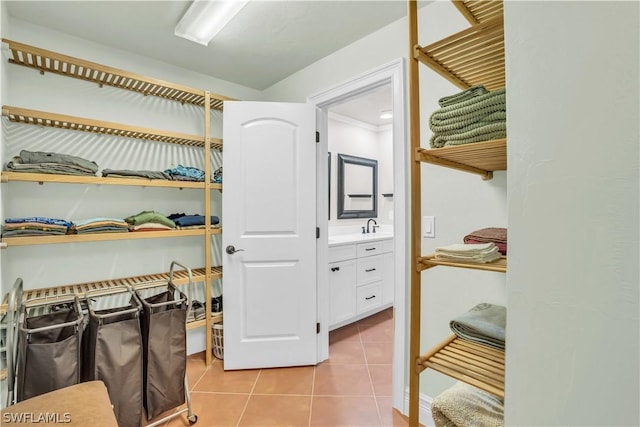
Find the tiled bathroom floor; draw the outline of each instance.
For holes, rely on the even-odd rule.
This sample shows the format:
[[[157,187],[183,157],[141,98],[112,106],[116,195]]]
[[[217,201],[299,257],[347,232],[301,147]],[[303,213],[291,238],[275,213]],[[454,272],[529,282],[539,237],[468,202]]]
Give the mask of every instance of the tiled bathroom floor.
[[[361,321],[330,332],[330,356],[328,360],[316,366],[235,371],[224,371],[222,361],[215,359],[211,366],[205,368],[204,353],[188,356],[187,373],[190,387],[193,412],[198,416],[197,427],[230,426],[408,426],[406,419],[392,408],[392,358],[393,326],[392,309],[388,309]],[[189,426],[184,415],[169,421],[168,426]]]

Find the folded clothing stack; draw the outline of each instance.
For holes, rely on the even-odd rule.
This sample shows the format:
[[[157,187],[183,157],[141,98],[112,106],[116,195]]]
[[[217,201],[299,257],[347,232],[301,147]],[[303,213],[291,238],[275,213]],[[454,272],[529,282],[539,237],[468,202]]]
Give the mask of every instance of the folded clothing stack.
[[[28,217],[24,218],[7,218],[3,227],[2,233],[2,237],[23,236],[58,235],[64,235],[72,232],[72,223],[66,220],[43,217]]]
[[[487,243],[477,244],[454,244],[436,248],[435,253],[435,258],[438,259],[464,262],[479,263],[486,263],[494,261],[500,258],[501,256],[497,246],[492,242]]]
[[[19,156],[15,156],[6,164],[6,170],[14,172],[33,173],[59,174],[66,175],[95,176],[99,166],[94,162],[79,157],[52,152],[34,152],[25,150],[21,150]]]
[[[501,350],[505,350],[506,307],[487,303],[480,303],[461,315],[455,318],[450,321],[450,327],[456,336],[462,339]]]
[[[122,219],[98,217],[100,218],[93,218],[73,222],[76,234],[97,233],[129,232],[129,224]]]
[[[474,231],[467,235],[463,239],[464,243],[471,244],[475,244],[493,242],[498,247],[498,251],[503,255],[507,255],[507,228],[499,228],[491,227],[489,228],[485,228]]]
[[[171,180],[171,176],[161,171],[145,170],[130,170],[122,169],[124,170],[103,169],[102,174],[103,177],[130,178],[148,179]]]
[[[173,220],[178,229],[196,229],[205,227],[205,217],[202,215],[187,215],[183,213],[175,213],[168,216],[168,219]],[[219,224],[219,218],[216,216],[210,216],[212,226]]]
[[[171,230],[177,228],[174,222],[165,216],[155,211],[143,211],[135,215],[123,219],[129,226],[129,231],[152,231]]]
[[[197,168],[188,166],[179,165],[176,167],[171,169],[167,169],[163,172],[170,176],[170,179],[184,181],[192,181],[203,182],[205,177],[205,171]]]
[[[492,140],[506,137],[506,93],[505,88],[490,92],[482,86],[474,86],[460,93],[440,99],[439,103],[441,107],[432,114],[429,120],[429,126],[433,133],[430,142],[431,148],[437,148]]]

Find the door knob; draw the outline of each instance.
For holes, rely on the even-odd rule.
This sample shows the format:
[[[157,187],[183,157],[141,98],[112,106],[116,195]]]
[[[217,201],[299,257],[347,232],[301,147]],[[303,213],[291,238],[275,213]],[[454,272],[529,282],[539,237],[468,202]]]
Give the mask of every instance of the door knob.
[[[229,254],[234,254],[235,252],[244,251],[244,249],[237,249],[232,245],[228,245],[226,248],[226,253]]]

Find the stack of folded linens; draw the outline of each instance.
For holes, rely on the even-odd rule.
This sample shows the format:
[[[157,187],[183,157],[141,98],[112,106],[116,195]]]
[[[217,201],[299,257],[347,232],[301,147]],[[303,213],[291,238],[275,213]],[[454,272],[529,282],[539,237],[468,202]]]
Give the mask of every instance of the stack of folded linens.
[[[450,328],[459,338],[501,350],[505,350],[506,307],[487,303],[480,303],[468,311],[450,321]]]
[[[463,262],[482,263],[486,263],[494,261],[500,258],[501,256],[497,246],[492,242],[487,243],[477,244],[453,244],[436,248],[435,253],[435,259],[447,260]]]
[[[77,221],[74,221],[75,231],[77,234],[98,233],[127,232],[129,231],[129,224],[122,219],[101,217],[99,218],[94,218]]]
[[[5,223],[2,230],[2,237],[31,236],[56,235],[63,235],[70,234],[72,226],[71,222],[60,219],[44,217],[28,217],[24,218],[9,218],[5,219]]]
[[[477,230],[470,233],[463,238],[464,243],[471,244],[476,244],[492,242],[498,247],[498,251],[503,255],[507,255],[507,228],[501,228],[491,227]]]
[[[482,86],[474,86],[460,93],[440,99],[438,104],[442,107],[432,114],[429,121],[430,128],[433,133],[430,142],[431,148],[438,148],[492,140],[506,137],[506,93],[504,88],[489,92]]]
[[[432,416],[436,427],[504,427],[504,404],[503,399],[464,383],[458,382],[433,399],[431,406]]]
[[[165,216],[155,211],[143,211],[135,215],[125,218],[124,221],[129,224],[129,230],[133,232],[144,231],[153,231],[172,230],[176,228],[176,226],[174,222]]]
[[[34,152],[25,150],[21,150],[19,156],[15,156],[6,164],[6,170],[13,172],[54,174],[87,176],[95,176],[99,166],[94,162],[75,156],[52,152]]]

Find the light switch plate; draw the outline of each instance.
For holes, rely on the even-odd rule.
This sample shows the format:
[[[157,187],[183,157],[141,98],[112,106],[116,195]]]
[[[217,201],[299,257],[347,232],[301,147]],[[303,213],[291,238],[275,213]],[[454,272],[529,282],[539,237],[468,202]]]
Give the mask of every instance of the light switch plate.
[[[423,237],[434,238],[435,238],[435,217],[433,216],[423,216],[422,219],[422,227]]]

